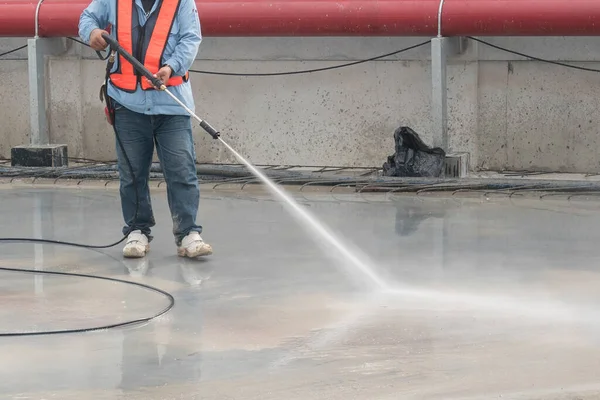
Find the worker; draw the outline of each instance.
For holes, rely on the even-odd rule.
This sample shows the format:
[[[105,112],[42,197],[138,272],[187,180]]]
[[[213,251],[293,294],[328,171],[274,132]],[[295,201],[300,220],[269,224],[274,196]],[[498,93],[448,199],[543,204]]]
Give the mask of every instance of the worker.
[[[151,229],[155,224],[148,183],[155,145],[167,186],[167,197],[173,224],[173,230],[178,256],[193,258],[212,254],[212,247],[201,238],[202,226],[196,223],[199,204],[199,186],[196,167],[196,158],[190,116],[184,109],[165,93],[154,88],[148,80],[139,76],[129,62],[122,57],[117,56],[115,64],[108,75],[110,81],[106,89],[114,115],[113,123],[123,146],[116,142],[122,212],[125,223],[122,233],[128,237],[122,253],[127,258],[143,258],[150,249]],[[188,71],[195,59],[202,39],[200,21],[194,0],[93,0],[80,16],[79,35],[93,50],[100,51],[108,47],[102,36],[110,26],[110,35],[118,41],[122,47],[140,61],[168,87],[170,91],[192,111],[195,107]],[[126,158],[130,161],[135,179],[134,183]]]

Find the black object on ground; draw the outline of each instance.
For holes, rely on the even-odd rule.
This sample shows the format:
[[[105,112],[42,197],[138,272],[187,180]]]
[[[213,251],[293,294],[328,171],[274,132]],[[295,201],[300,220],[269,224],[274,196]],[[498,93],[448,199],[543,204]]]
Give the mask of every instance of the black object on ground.
[[[26,145],[13,147],[11,150],[11,162],[12,166],[27,167],[68,167],[68,150],[66,145],[51,144],[49,145]]]
[[[445,151],[440,148],[432,148],[426,145],[416,132],[408,127],[400,127],[394,132],[395,148],[395,152],[383,165],[383,176],[410,177],[440,177],[443,175],[445,163]]]

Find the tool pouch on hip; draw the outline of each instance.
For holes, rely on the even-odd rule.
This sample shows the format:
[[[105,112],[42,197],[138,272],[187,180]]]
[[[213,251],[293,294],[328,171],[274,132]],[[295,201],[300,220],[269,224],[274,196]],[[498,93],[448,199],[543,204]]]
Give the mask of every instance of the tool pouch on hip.
[[[110,78],[110,74],[115,62],[115,52],[111,50],[107,59],[106,71],[104,83],[101,87],[99,96],[101,101],[105,103],[105,115],[109,124],[112,126],[115,122],[115,109],[110,97],[108,95],[108,83]],[[97,52],[100,58],[103,57]]]
[[[110,99],[110,98],[107,93],[107,89],[106,84],[105,84],[101,86],[100,93],[100,99],[101,101],[106,103],[105,108],[105,115],[109,124],[112,125],[114,124],[115,116],[115,110]]]

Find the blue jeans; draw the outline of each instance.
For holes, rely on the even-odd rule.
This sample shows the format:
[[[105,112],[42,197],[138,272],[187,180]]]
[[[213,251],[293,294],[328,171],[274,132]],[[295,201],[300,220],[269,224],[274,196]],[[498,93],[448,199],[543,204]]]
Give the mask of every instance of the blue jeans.
[[[152,240],[151,229],[155,224],[148,182],[155,144],[157,153],[167,185],[167,198],[173,222],[173,232],[176,244],[180,245],[182,239],[192,231],[202,232],[202,227],[196,224],[196,220],[199,203],[199,186],[195,162],[196,158],[190,117],[178,115],[147,115],[134,112],[115,102],[115,127],[125,151],[131,163],[139,197],[139,207],[136,220],[136,194],[132,175],[119,143],[116,143],[120,181],[120,192],[122,211],[125,223],[122,234],[126,235],[135,230],[140,230]]]

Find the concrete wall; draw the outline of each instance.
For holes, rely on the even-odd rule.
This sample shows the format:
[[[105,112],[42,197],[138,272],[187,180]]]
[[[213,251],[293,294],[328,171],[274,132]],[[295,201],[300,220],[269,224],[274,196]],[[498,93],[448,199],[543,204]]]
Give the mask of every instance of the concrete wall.
[[[431,100],[430,51],[429,45],[382,61],[371,62],[347,68],[310,74],[273,77],[237,77],[194,74],[193,81],[199,115],[221,129],[223,137],[256,164],[380,166],[393,151],[393,130],[401,125],[411,126],[430,144],[432,139],[430,109]],[[472,169],[550,170],[572,172],[600,172],[600,159],[597,149],[600,74],[530,61],[470,41],[466,52],[449,60],[448,78],[450,151],[470,152]],[[428,38],[205,38],[194,69],[252,73],[316,68],[367,58],[389,52],[423,41]],[[97,97],[104,66],[90,50],[71,42],[68,55],[50,59],[49,87],[51,136],[54,143],[68,143],[70,156],[106,160],[115,159],[113,133],[104,120],[103,106]],[[11,146],[28,143],[29,126],[26,53],[22,51],[0,59],[3,94],[0,99],[0,156],[9,157]],[[600,68],[600,49],[595,38],[488,38],[495,44],[540,57]],[[198,127],[195,132],[199,162],[227,163],[235,160]],[[0,39],[0,53],[25,43],[25,39]]]

